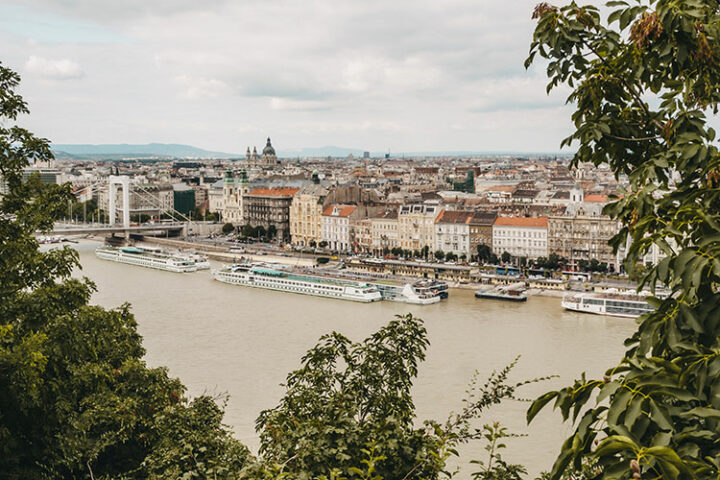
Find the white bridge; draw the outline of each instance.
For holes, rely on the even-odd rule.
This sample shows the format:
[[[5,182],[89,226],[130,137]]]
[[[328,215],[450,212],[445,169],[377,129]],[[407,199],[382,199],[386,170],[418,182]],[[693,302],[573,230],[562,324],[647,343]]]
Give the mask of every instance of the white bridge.
[[[122,175],[110,175],[107,182],[99,182],[86,187],[95,192],[105,187],[109,188],[109,224],[95,223],[79,223],[57,222],[54,227],[52,233],[58,235],[88,234],[97,233],[123,233],[126,237],[131,233],[172,232],[181,233],[186,237],[188,232],[191,221],[187,216],[171,208],[164,208],[160,205],[156,205],[161,214],[167,214],[174,220],[170,223],[165,222],[137,225],[130,224],[130,196],[131,190],[130,177]],[[142,196],[148,203],[153,204],[155,199],[142,185],[133,185],[133,194]],[[120,210],[122,221],[118,223],[117,212],[118,214],[117,195],[118,188],[121,188],[121,203]]]

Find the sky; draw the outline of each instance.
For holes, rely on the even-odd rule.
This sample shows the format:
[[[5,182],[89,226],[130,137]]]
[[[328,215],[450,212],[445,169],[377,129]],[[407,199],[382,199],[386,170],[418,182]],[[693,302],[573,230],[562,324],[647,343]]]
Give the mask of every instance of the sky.
[[[113,0],[26,0],[18,2],[0,0],[0,63],[22,74],[21,92],[32,112],[21,124],[55,143],[182,143],[216,151],[243,153],[248,146],[263,146],[268,135],[279,152],[331,145],[379,152],[472,151],[558,152],[562,138],[571,132],[571,108],[565,105],[566,89],[546,95],[543,64],[524,69],[533,29],[531,13],[537,0],[332,0]]]

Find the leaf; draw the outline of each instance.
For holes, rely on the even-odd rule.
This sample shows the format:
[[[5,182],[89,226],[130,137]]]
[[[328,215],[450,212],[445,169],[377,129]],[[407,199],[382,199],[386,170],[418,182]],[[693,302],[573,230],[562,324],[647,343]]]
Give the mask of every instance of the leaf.
[[[703,418],[715,418],[720,419],[720,410],[708,407],[696,407],[679,415],[684,416],[695,416]]]
[[[637,452],[639,449],[638,445],[630,438],[626,436],[614,435],[602,440],[593,454],[594,457],[598,458],[603,456],[610,455],[624,451]]]
[[[526,414],[526,420],[528,424],[529,424],[539,412],[549,402],[554,398],[557,397],[559,392],[553,391],[554,392],[549,392],[537,398],[531,405]]]

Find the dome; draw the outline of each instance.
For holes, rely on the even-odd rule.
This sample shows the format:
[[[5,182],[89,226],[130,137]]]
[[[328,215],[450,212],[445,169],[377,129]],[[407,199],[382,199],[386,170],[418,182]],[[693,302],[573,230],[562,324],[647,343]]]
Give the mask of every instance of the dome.
[[[272,147],[270,138],[268,136],[266,147],[262,150],[263,155],[274,155],[276,154],[274,148]]]

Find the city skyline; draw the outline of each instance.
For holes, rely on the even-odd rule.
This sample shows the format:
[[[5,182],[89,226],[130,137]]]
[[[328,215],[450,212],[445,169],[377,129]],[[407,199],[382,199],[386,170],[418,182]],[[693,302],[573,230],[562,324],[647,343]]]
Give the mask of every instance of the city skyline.
[[[37,0],[0,3],[0,41],[11,47],[3,62],[23,75],[22,92],[33,113],[22,124],[57,143],[182,143],[216,151],[239,152],[270,135],[282,151],[331,145],[378,152],[459,151],[558,152],[561,139],[570,132],[569,109],[564,106],[565,90],[546,96],[543,67],[525,71],[523,64],[532,35],[531,13],[535,0],[504,5],[500,1],[433,3],[345,3],[245,2],[242,6],[220,0],[199,7],[191,2],[158,3],[128,2],[121,4],[75,1],[59,3]]]

